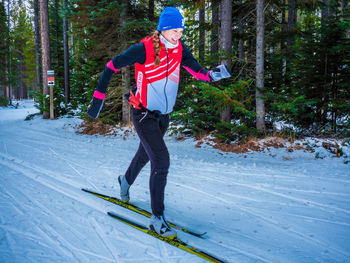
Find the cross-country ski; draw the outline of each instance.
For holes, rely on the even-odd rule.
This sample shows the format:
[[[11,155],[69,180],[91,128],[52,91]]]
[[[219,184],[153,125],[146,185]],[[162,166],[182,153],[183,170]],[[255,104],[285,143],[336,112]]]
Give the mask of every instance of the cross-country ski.
[[[119,199],[119,198],[106,195],[99,193],[83,188],[82,191],[86,192],[103,199],[120,206],[125,208],[149,218],[151,217],[151,213],[148,211],[133,204],[129,202],[124,202]],[[203,238],[203,237],[206,233],[207,232],[202,233],[198,233],[193,231],[188,228],[183,227],[169,221],[168,220],[169,225],[177,230],[179,230],[197,237]]]
[[[173,239],[169,239],[162,236],[158,235],[155,231],[151,230],[143,225],[121,216],[113,212],[108,212],[108,215],[132,227],[145,233],[161,240],[171,245],[188,252],[206,260],[210,262],[218,263],[225,262],[220,259],[203,251],[198,248],[194,247],[187,243],[182,241],[181,240],[177,238]]]

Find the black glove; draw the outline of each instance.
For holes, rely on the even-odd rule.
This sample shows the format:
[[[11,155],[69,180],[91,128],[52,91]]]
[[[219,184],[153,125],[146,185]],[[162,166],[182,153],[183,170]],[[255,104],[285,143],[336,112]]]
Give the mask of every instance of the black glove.
[[[104,100],[93,97],[93,98],[90,103],[87,110],[87,114],[91,117],[96,119],[98,116],[103,106],[104,102]]]
[[[231,75],[229,72],[228,68],[224,65],[220,65],[214,68],[214,69],[210,71],[209,75],[212,81],[216,81],[220,80],[224,78],[228,78],[232,76]]]

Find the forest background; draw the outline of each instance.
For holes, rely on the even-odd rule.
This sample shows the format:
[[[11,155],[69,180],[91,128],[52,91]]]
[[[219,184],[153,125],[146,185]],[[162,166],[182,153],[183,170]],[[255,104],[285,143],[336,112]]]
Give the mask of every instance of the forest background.
[[[39,1],[1,0],[0,8],[0,105],[12,105],[14,100],[34,97],[43,118],[57,118],[64,115],[78,115],[94,125],[113,125],[130,123],[130,107],[123,98],[123,94],[127,93],[134,81],[134,67],[128,67],[115,74],[109,86],[104,108],[97,122],[87,117],[86,110],[103,69],[108,61],[155,30],[160,13],[165,6],[177,6],[184,15],[186,27],[182,41],[193,53],[197,60],[208,69],[223,63],[230,68],[232,75],[231,79],[209,84],[193,79],[188,73],[182,72],[178,99],[172,116],[174,132],[186,133],[199,137],[210,133],[225,143],[276,132],[289,136],[332,136],[350,138],[350,5],[347,0],[236,0],[160,1],[64,0]],[[47,85],[47,73],[49,69],[55,71],[55,83],[52,89],[50,112],[50,89]]]

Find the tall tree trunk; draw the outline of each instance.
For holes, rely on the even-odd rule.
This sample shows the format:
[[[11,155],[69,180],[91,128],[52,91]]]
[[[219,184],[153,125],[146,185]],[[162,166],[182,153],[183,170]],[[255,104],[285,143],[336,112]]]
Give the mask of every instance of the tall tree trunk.
[[[55,35],[56,43],[58,44],[54,45],[56,48],[56,57],[55,62],[56,60],[56,65],[54,65],[56,68],[56,74],[58,74],[58,70],[60,65],[60,57],[59,44],[58,46],[59,40],[59,16],[58,12],[59,8],[58,0],[56,0],[54,1],[55,7],[55,13],[54,11],[55,17],[55,25],[56,37]]]
[[[22,53],[19,53],[18,56],[19,61],[18,66],[19,77],[18,84],[19,84],[18,88],[17,99],[24,99],[24,85],[23,80],[24,68],[24,64],[23,60],[24,58]]]
[[[286,39],[282,38],[280,44],[280,48],[282,56],[281,63],[281,73],[282,77],[281,78],[281,82],[278,84],[281,85],[286,83],[286,74],[287,68],[286,70],[287,64],[287,62],[285,54],[286,54],[286,47],[285,40]],[[286,0],[283,0],[282,2],[281,21],[281,30],[283,34],[286,32]]]
[[[70,101],[70,83],[69,64],[69,55],[68,36],[68,32],[67,34],[68,26],[68,22],[66,16],[67,15],[64,15],[63,20],[63,38],[64,58],[64,80],[65,86],[64,84],[65,96],[65,101],[67,105]],[[66,11],[67,9],[67,0],[63,0],[63,10]]]
[[[3,31],[6,27],[6,31],[7,31],[7,17],[4,2],[0,2],[0,36],[1,34],[0,43],[0,61],[3,61],[0,65],[0,73],[4,78],[0,77],[0,96],[7,96],[6,89],[8,88],[4,86],[7,85],[8,63],[8,51],[7,46],[9,42],[9,37],[8,32],[7,32]]]
[[[296,17],[297,13],[296,8],[296,0],[288,0],[288,19],[287,30],[289,34],[287,41],[288,50],[293,44],[294,42],[294,33],[296,22]]]
[[[75,52],[74,46],[75,46],[74,34],[70,34],[70,44],[71,44],[70,48],[71,46],[70,51],[70,56],[73,56]],[[69,25],[70,28],[70,32],[73,32],[73,25],[71,21]]]
[[[288,35],[287,38],[286,52],[287,50],[286,57],[286,67],[285,65],[286,76],[291,66],[290,65],[292,59],[294,55],[292,51],[292,47],[294,44],[294,38],[296,22],[296,17],[297,13],[296,6],[296,1],[298,0],[288,0],[288,13],[287,30]],[[291,82],[290,78],[286,77],[285,80],[285,85],[286,83],[287,89],[290,85],[290,81]]]
[[[341,5],[341,12],[342,20],[344,20],[344,10],[347,6],[348,4],[348,0],[342,0]],[[346,29],[346,38],[349,39],[350,37],[350,28]]]
[[[121,70],[122,72],[122,82],[124,86],[124,93],[126,93],[130,92],[130,68],[128,67],[126,67]],[[130,106],[128,102],[123,98],[122,111],[122,122],[125,124],[129,124],[131,120],[130,111]]]
[[[324,58],[323,56],[324,62],[324,74],[323,81],[324,81],[322,94],[320,95],[322,96],[321,103],[319,103],[319,106],[317,110],[320,114],[320,118],[321,118],[323,123],[327,123],[327,119],[328,109],[327,111],[328,103],[328,90],[327,85],[330,78],[329,73],[328,52],[324,52]],[[322,0],[323,4],[321,12],[321,26],[324,27],[323,29],[322,27],[322,33],[325,32],[324,29],[328,19],[329,19],[330,13],[330,0]]]
[[[48,87],[47,74],[47,70],[50,70],[51,66],[50,46],[49,37],[49,28],[48,7],[48,0],[40,0],[40,14],[41,34],[42,56],[42,66],[43,88],[43,92],[44,96],[48,96],[50,95]],[[50,116],[49,112],[45,111],[44,113],[43,111],[43,118],[47,120]],[[47,106],[49,105],[44,105]]]
[[[328,19],[329,13],[329,0],[324,0],[322,1],[323,5],[321,12],[321,21],[324,22]]]
[[[122,81],[124,88],[124,93],[129,93],[130,91],[130,82],[131,84],[130,77],[130,68],[128,67],[126,67],[122,69]],[[122,122],[126,124],[129,124],[131,119],[130,116],[130,106],[128,102],[127,102],[125,98],[123,98],[122,107]],[[125,6],[123,12],[124,21],[127,21],[130,11],[130,4],[128,0],[124,0]]]
[[[256,120],[256,126],[259,132],[265,132],[265,114],[264,95],[262,89],[264,86],[264,0],[257,0],[256,12],[257,14],[257,27],[256,50],[256,115],[257,113]]]
[[[238,57],[239,61],[243,62],[245,57],[244,54],[244,44],[243,35],[244,31],[243,27],[243,23],[242,18],[243,20],[243,16],[244,15],[240,14],[239,19],[238,28],[239,34],[238,51]],[[242,0],[239,0],[239,5],[242,6]]]
[[[202,63],[204,62],[205,52],[205,27],[204,29],[205,21],[205,0],[201,0],[199,11],[199,27],[200,25],[199,32],[199,62]]]
[[[8,96],[9,101],[9,105],[12,105],[12,92],[13,94],[12,85],[12,55],[11,44],[9,41],[9,64],[8,62],[9,68],[9,78],[8,76],[9,82],[9,91],[8,89],[9,98]],[[8,19],[9,23],[8,25],[9,35],[10,37],[11,27],[11,21],[10,23],[11,18],[10,1],[11,0],[8,0]]]
[[[220,49],[224,51],[225,53],[225,58],[222,60],[222,64],[225,64],[230,70],[231,66],[231,60],[226,56],[232,52],[232,1],[230,0],[221,0],[221,17],[220,40]],[[221,120],[225,122],[230,122],[231,116],[231,110],[229,107],[225,107],[222,111],[220,115]]]
[[[211,0],[212,21],[211,38],[211,54],[214,55],[218,53],[219,49],[219,5],[219,0]]]
[[[36,85],[35,89],[36,91],[40,91],[40,86],[41,88],[40,81],[41,83],[40,78],[40,32],[39,13],[39,5],[38,0],[34,0],[34,20],[35,40],[35,45],[36,65]]]
[[[224,51],[226,56],[227,55],[232,52],[232,1],[230,0],[221,0],[221,18],[220,39],[220,49]],[[225,57],[222,61],[222,63],[226,65],[230,70],[231,66],[231,60],[225,56]]]
[[[348,0],[342,0],[341,3],[341,15],[344,16],[344,10],[348,4]]]
[[[149,3],[148,8],[148,17],[150,21],[154,21],[154,0],[149,0],[148,3]]]

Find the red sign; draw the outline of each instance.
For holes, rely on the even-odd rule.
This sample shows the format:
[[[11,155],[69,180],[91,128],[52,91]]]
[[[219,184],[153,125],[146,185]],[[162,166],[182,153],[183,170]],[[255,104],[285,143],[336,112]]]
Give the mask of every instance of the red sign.
[[[48,74],[47,78],[48,82],[48,86],[54,86],[54,71],[52,70],[48,70],[47,73]]]

